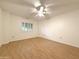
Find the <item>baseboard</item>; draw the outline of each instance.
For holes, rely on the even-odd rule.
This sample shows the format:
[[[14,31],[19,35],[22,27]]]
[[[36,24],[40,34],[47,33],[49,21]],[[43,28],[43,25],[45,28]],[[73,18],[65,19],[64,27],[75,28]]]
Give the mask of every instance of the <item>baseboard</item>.
[[[56,42],[67,45],[74,47],[79,48],[79,46],[74,44],[71,44],[66,42],[54,40],[52,39],[56,39],[55,38],[51,38],[47,36],[43,35],[39,35],[39,37],[46,38],[44,39],[52,40]]]
[[[27,39],[29,39],[37,37],[38,36],[29,36],[29,37],[18,39],[16,39],[4,42],[0,42],[0,47],[3,45],[7,44],[11,42],[16,41]]]

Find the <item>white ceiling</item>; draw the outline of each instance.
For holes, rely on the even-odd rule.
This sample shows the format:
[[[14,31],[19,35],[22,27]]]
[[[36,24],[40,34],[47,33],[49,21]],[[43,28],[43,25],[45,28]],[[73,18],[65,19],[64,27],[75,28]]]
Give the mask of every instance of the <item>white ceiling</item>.
[[[35,16],[35,13],[33,13],[34,8],[35,8],[34,4],[39,1],[41,1],[41,3],[45,5],[46,6],[47,6],[49,14],[47,14],[45,18],[48,19],[53,17],[57,15],[58,15],[69,12],[76,10],[78,10],[79,8],[79,0],[0,0],[0,8],[1,8],[6,11],[14,14],[15,15],[17,15],[23,17],[32,19],[36,19],[39,18]]]

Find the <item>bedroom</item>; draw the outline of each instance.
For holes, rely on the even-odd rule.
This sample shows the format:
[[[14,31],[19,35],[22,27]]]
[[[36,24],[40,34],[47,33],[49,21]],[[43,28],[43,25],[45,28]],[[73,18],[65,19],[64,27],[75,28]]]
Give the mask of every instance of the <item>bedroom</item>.
[[[36,47],[38,47],[39,49],[38,50],[32,50],[36,52],[34,56],[31,54],[31,55],[28,54],[29,55],[25,54],[27,58],[24,57],[24,56],[21,57],[21,59],[25,58],[24,59],[35,59],[35,56],[37,56],[36,59],[79,59],[79,1],[78,0],[0,0],[0,45],[1,47],[0,48],[4,50],[0,50],[1,53],[0,53],[0,59],[2,58],[2,59],[7,58],[7,56],[5,56],[7,54],[7,52],[3,52],[3,51],[7,51],[7,48],[6,47],[8,47],[7,45],[12,44],[11,42],[13,42],[14,45],[11,45],[9,48],[11,47],[11,49],[13,49],[12,51],[15,51],[15,49],[12,48],[11,46],[13,46],[14,48],[16,48],[18,45],[15,44],[19,44],[19,41],[26,41],[28,44],[26,44],[24,43],[25,48],[27,47],[28,48],[28,46],[25,46],[25,45],[28,45],[31,42],[31,45],[32,45],[32,42],[33,44],[37,44]],[[41,44],[43,44],[44,43],[44,39],[50,41],[51,44],[48,44],[46,48],[49,47],[51,48],[49,50],[52,49],[53,50],[54,49],[55,52],[54,53],[56,54],[56,56],[53,55],[53,53],[50,52],[48,52],[48,50],[46,50],[46,52],[44,52],[44,54],[47,53],[46,55],[43,55],[43,57],[40,57],[39,55],[42,55],[39,51],[40,49],[44,49],[44,47],[40,48],[38,46],[40,46],[41,47],[42,45],[39,45],[40,44],[40,40],[42,43]],[[14,55],[14,57],[12,57],[12,59],[20,59],[20,57],[16,57],[20,55]],[[35,38],[35,40],[33,42],[30,39]],[[56,46],[56,48],[57,50],[55,51],[54,47]],[[49,54],[48,57],[46,57],[48,53]],[[50,53],[53,57],[50,56]],[[34,42],[38,42],[38,43],[34,43]],[[69,51],[69,55],[67,51]],[[4,57],[2,56],[1,55],[4,55]],[[28,43],[28,40],[29,40],[29,43]],[[39,54],[36,54],[36,53],[39,53]],[[11,59],[11,58],[8,58],[8,59]],[[47,43],[47,41],[45,41]],[[51,41],[53,42],[51,43]],[[17,41],[18,43],[16,43]],[[56,51],[58,51],[57,53]],[[42,40],[43,40],[43,43]],[[27,52],[30,53],[30,52]],[[58,57],[55,57],[58,56]]]

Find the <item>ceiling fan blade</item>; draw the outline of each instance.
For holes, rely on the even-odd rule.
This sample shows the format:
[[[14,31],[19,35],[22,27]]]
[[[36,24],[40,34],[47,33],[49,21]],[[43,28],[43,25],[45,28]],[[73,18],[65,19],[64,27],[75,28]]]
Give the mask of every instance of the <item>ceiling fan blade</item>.
[[[46,7],[48,8],[54,6],[54,4],[47,4]]]
[[[46,0],[40,0],[41,5],[45,6],[45,3],[48,1]]]
[[[35,8],[34,3],[32,0],[24,0],[23,3],[24,5]]]
[[[25,17],[25,18],[30,19],[34,19],[36,17],[36,13],[30,13],[30,14]]]
[[[35,7],[34,4],[31,3],[27,1],[19,0],[1,0],[1,2],[6,2],[14,4],[16,4],[28,7],[34,8]]]
[[[4,10],[15,15],[23,17],[30,15],[33,11],[33,8],[29,7],[28,7],[21,5],[16,4],[7,2],[2,2],[4,3],[0,3],[0,7]]]
[[[40,0],[34,0],[34,5],[35,7],[39,7],[41,5]]]

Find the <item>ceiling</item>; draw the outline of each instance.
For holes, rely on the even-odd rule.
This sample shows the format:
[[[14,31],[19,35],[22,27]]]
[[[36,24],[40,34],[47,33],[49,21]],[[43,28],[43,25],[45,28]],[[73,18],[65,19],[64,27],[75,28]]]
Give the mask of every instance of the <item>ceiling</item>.
[[[47,7],[49,13],[46,15],[45,15],[44,19],[48,19],[53,17],[59,15],[69,12],[76,10],[79,10],[79,0],[0,0],[0,8],[2,8],[2,9],[15,15],[27,18],[32,19],[38,19],[38,17],[36,17],[34,11],[33,13],[35,6],[33,5],[37,2],[39,2],[39,1]],[[43,20],[43,17],[39,17],[39,19],[42,18]]]

